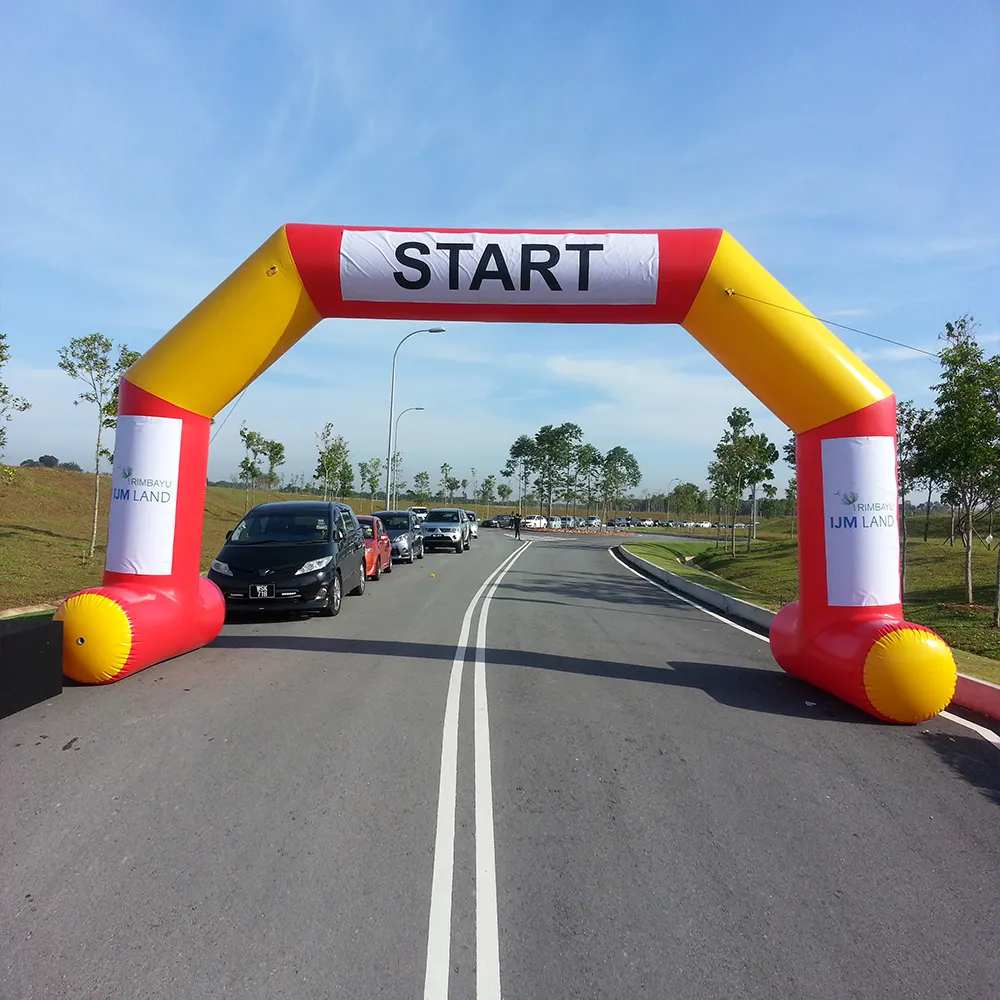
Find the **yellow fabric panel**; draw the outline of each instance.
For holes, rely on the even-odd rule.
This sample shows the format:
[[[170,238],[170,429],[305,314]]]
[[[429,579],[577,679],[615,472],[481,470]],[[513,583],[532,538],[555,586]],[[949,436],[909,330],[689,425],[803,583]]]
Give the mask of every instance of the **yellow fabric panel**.
[[[723,233],[717,252],[703,284],[682,325],[701,344],[787,426],[799,434],[860,409],[892,394],[888,386],[876,375],[754,259],[732,236]]]
[[[934,633],[908,627],[904,624],[879,638],[868,652],[863,669],[863,684],[869,700],[878,712],[895,722],[913,724],[931,718],[947,707],[954,695],[957,679],[957,670],[953,656],[947,644]]]
[[[63,622],[63,673],[79,683],[96,684],[113,680],[124,667],[132,649],[132,627],[128,615],[116,601],[106,595],[84,591],[65,600],[53,617]]]
[[[319,322],[320,316],[302,285],[282,227],[232,274],[139,359],[126,373],[128,381],[178,406],[209,417],[214,416],[246,386]]]

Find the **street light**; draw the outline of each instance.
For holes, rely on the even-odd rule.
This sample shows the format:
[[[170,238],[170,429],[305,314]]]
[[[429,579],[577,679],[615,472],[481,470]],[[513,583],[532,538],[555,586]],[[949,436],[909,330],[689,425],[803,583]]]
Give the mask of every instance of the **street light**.
[[[398,427],[400,418],[406,413],[412,411],[423,411],[425,407],[414,406],[403,410],[397,416],[395,422],[394,439],[395,445],[392,452],[398,451]],[[396,510],[396,502],[394,499],[391,504],[387,495],[387,507],[392,510]],[[398,483],[392,482],[394,492],[398,493]]]
[[[664,492],[664,520],[669,520],[669,504],[670,486],[672,483],[679,482],[680,477],[674,477],[673,479],[669,480]]]
[[[388,429],[388,441],[385,495],[387,506],[390,502],[391,478],[391,464],[393,437],[393,428],[395,376],[396,357],[399,349],[409,338],[421,333],[440,334],[445,332],[444,327],[434,327],[432,328],[424,328],[413,331],[402,338],[398,344],[393,354]]]

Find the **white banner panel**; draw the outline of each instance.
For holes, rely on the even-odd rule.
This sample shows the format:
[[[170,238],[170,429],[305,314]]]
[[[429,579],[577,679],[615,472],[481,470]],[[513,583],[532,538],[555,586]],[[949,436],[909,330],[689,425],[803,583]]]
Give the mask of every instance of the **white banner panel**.
[[[182,420],[175,418],[128,415],[119,415],[117,421],[106,569],[113,572],[143,575],[167,575],[171,574],[176,512],[176,502],[181,442]]]
[[[895,438],[888,436],[826,439],[822,443],[822,460],[828,599],[831,606],[875,606],[894,605],[900,603],[899,550]]]
[[[656,304],[659,241],[656,234],[515,234],[361,231],[344,230],[341,253],[341,292],[344,301],[511,304],[524,303],[565,304],[647,305]]]

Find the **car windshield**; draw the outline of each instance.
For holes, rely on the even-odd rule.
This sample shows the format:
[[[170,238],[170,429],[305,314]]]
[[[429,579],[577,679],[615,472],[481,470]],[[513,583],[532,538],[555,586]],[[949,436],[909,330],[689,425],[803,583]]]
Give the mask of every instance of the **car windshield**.
[[[359,522],[362,532],[364,539],[374,539],[375,535],[373,522],[359,519]]]
[[[330,530],[329,519],[326,511],[298,512],[261,512],[249,512],[234,531],[229,541],[236,544],[291,543],[311,543],[328,541]]]
[[[391,512],[380,516],[383,524],[387,530],[408,529],[410,525],[410,515],[403,513],[392,513]]]
[[[457,511],[451,510],[431,510],[428,515],[427,520],[431,522],[448,523],[454,523],[459,522],[459,515]]]

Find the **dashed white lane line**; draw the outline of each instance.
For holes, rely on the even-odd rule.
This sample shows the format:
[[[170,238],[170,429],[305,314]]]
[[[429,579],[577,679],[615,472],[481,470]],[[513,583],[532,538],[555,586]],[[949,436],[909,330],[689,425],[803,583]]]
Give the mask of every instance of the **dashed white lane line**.
[[[463,670],[473,614],[480,598],[498,574],[504,571],[531,543],[527,541],[491,573],[473,596],[464,614],[453,661],[446,701],[443,729],[439,790],[424,988],[424,1000],[447,1000],[449,983],[457,780],[459,707]]]
[[[475,740],[475,833],[476,855],[476,950],[477,1000],[501,1000],[497,887],[489,721],[486,676],[487,623],[492,598],[506,575],[528,545],[524,545],[507,563],[490,588],[482,605],[477,632],[474,684]]]
[[[624,562],[609,548],[607,553],[621,566],[645,582],[682,601],[725,624],[763,642],[769,642],[768,638],[742,626],[716,613],[661,583],[650,579]],[[946,711],[941,711],[940,717],[975,732],[1000,750],[1000,735],[984,727]]]

